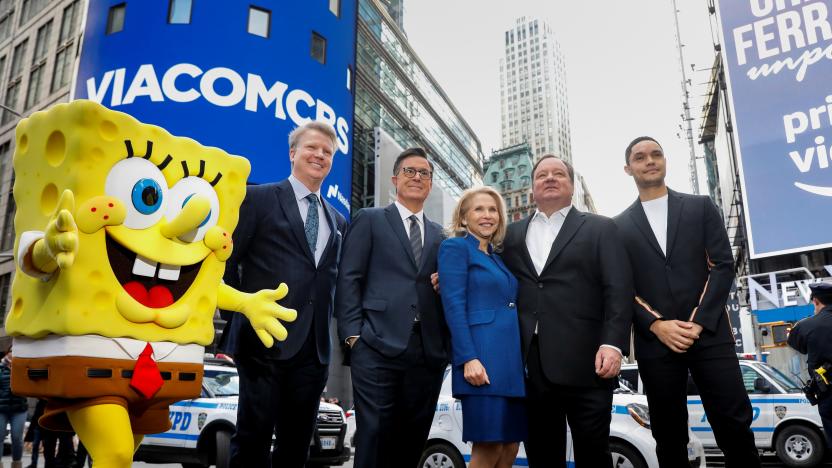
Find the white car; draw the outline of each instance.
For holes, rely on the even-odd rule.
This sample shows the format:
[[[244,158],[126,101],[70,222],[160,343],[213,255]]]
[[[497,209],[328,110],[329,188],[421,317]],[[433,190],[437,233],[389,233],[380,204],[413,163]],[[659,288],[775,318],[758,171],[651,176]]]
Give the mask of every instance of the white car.
[[[649,428],[649,413],[646,402],[646,397],[633,393],[623,385],[613,396],[612,419],[610,429],[610,443],[615,467],[628,468],[660,468],[655,453],[655,443]],[[462,441],[462,416],[461,403],[452,397],[450,372],[448,368],[443,384],[425,451],[419,464],[419,468],[464,468],[470,459],[471,444]],[[696,436],[691,433],[688,451],[691,466],[703,468],[706,466],[703,446]],[[522,443],[514,467],[529,466]],[[567,447],[567,464],[573,467],[572,442],[568,436]]]
[[[739,360],[744,383],[752,406],[753,416],[752,428],[757,448],[766,451],[773,451],[784,464],[791,467],[811,467],[819,465],[823,460],[827,449],[822,428],[822,423],[817,408],[810,405],[797,382],[765,363],[752,360]],[[692,381],[688,381],[688,408],[690,425],[707,449],[717,449],[713,432],[707,420],[698,391]],[[621,373],[622,378],[632,390],[642,393],[643,389],[636,365],[623,365]]]
[[[215,465],[219,468],[227,468],[230,452],[230,441],[235,429],[237,415],[239,380],[236,367],[226,364],[219,365],[221,361],[207,361],[215,364],[205,364],[202,393],[199,398],[177,402],[170,406],[171,429],[164,433],[145,436],[135,456],[134,460],[155,463],[182,463],[185,468],[195,468]],[[309,465],[340,465],[350,459],[350,447],[345,445],[346,425],[344,412],[338,405],[320,402],[316,432],[311,443]]]

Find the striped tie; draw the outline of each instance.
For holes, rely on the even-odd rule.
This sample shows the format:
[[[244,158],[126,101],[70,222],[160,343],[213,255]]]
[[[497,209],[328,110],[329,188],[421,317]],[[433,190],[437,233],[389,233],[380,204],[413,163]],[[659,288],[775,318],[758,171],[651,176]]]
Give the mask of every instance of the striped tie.
[[[422,244],[422,240],[421,233],[416,215],[412,215],[408,218],[410,221],[409,237],[411,246],[417,266],[421,264]]]

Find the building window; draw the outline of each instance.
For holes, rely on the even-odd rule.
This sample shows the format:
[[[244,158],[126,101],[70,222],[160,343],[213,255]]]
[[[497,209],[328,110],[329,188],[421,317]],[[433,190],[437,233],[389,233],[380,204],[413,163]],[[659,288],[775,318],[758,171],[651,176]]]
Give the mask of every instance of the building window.
[[[170,0],[169,6],[168,19],[168,24],[188,24],[191,22],[192,6],[192,0]]]
[[[311,56],[317,61],[323,64],[326,63],[326,39],[322,36],[316,32],[312,32],[311,47]]]
[[[337,17],[340,17],[340,9],[341,1],[339,0],[329,0],[329,11]]]
[[[491,175],[491,182],[493,183],[497,182],[499,177],[499,173],[497,172],[492,172]]]
[[[15,237],[14,226],[14,218],[16,210],[16,206],[12,192],[14,184],[14,173],[8,188],[7,202],[3,224],[2,239],[0,239],[0,250],[5,251],[3,252],[13,249]]]
[[[16,111],[18,110],[18,100],[22,83],[23,61],[27,48],[28,40],[25,40],[16,46],[13,53],[8,83],[6,90],[6,95],[4,101],[4,105],[9,108]],[[13,120],[16,116],[7,110],[3,110],[3,115],[0,124],[5,124]]]
[[[248,28],[249,33],[260,37],[269,38],[270,22],[271,11],[253,6],[249,7]]]
[[[47,6],[50,0],[23,0],[21,7],[19,24],[21,26],[33,18],[41,11]]]
[[[113,34],[122,31],[124,28],[126,9],[126,2],[121,4],[110,7],[108,14],[106,34]]]
[[[41,93],[46,62],[46,56],[51,33],[52,22],[51,20],[38,29],[36,37],[35,49],[33,54],[32,65],[26,98],[25,109],[31,109],[41,98]]]
[[[9,38],[11,34],[12,26],[13,10],[9,9],[0,13],[0,41],[4,41],[5,39]]]
[[[3,315],[3,320],[8,311],[7,309],[9,305],[8,301],[9,297],[9,293],[11,281],[11,272],[0,276],[0,311]]]
[[[50,91],[54,93],[63,86],[69,84],[71,77],[71,70],[74,57],[74,35],[77,29],[79,14],[79,0],[76,0],[64,9],[62,16],[62,20],[55,61],[53,69],[52,81]]]

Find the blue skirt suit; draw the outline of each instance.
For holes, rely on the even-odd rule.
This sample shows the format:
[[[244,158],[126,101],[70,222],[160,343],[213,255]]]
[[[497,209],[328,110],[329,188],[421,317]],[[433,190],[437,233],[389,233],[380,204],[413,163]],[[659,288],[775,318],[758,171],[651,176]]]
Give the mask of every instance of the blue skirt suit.
[[[527,431],[524,378],[518,318],[516,307],[517,281],[497,254],[490,251],[487,255],[479,249],[479,239],[469,234],[464,237],[449,238],[441,244],[438,259],[440,290],[445,316],[451,335],[452,359],[452,385],[454,397],[461,400],[463,413],[463,440],[467,442],[518,442],[526,439]],[[477,387],[464,380],[464,363],[477,358],[486,370],[490,383]]]

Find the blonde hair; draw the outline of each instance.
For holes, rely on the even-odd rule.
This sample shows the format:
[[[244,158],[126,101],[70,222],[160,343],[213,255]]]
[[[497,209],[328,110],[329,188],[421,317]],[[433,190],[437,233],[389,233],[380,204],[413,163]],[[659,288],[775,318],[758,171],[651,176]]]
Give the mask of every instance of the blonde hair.
[[[331,140],[333,145],[333,150],[337,152],[338,145],[336,133],[333,127],[327,123],[319,121],[310,121],[297,127],[291,131],[288,137],[289,148],[294,150],[305,133],[311,130],[317,131],[323,134]]]
[[[507,232],[507,220],[505,204],[503,198],[494,188],[487,186],[476,186],[468,189],[463,193],[456,206],[451,223],[449,227],[449,235],[461,237],[468,233],[467,227],[462,223],[471,207],[472,200],[476,195],[483,194],[491,196],[494,200],[497,206],[498,215],[499,219],[497,228],[491,237],[490,242],[495,249],[501,246]]]

